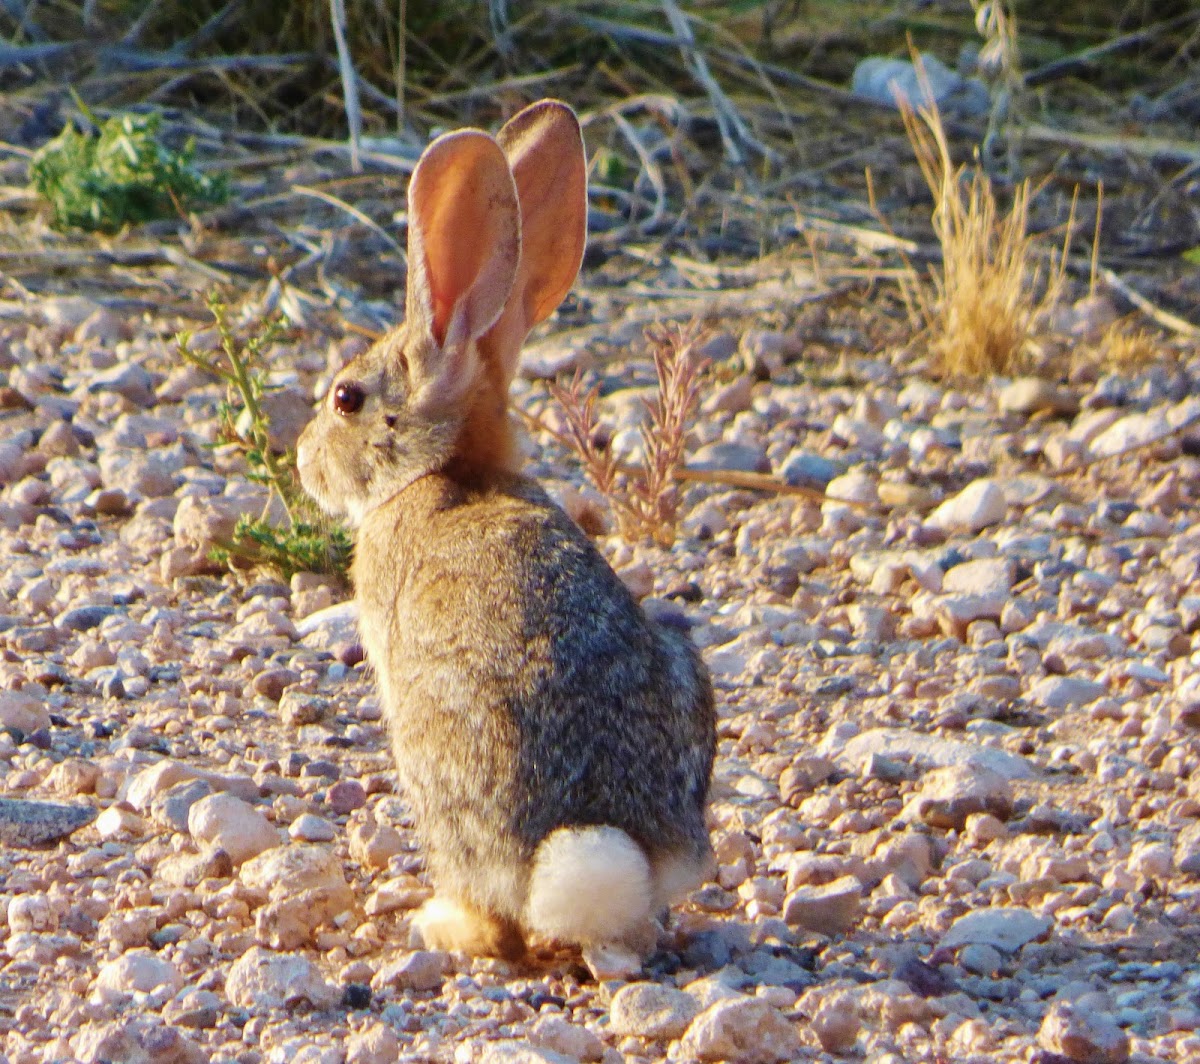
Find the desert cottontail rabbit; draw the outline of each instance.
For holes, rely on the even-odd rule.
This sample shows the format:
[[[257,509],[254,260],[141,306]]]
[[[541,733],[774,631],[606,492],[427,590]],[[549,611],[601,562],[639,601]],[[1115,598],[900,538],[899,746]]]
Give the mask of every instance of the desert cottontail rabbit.
[[[407,320],[342,370],[298,445],[302,483],[324,508],[358,526],[353,573],[364,645],[377,676],[401,785],[413,808],[436,892],[417,918],[427,945],[516,957],[529,936],[580,945],[594,968],[608,958],[638,958],[653,945],[654,915],[705,878],[713,861],[704,817],[715,744],[714,700],[706,670],[685,633],[650,620],[583,533],[535,483],[520,476],[507,407],[508,389],[528,330],[555,310],[577,276],[586,237],[586,164],[578,121],[565,104],[543,100],[514,117],[495,138],[475,129],[446,134],[429,145],[412,175],[408,196]]]

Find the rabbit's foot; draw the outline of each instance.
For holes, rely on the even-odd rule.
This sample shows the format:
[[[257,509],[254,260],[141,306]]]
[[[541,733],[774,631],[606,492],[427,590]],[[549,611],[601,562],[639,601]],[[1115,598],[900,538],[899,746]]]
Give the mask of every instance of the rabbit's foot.
[[[525,942],[520,930],[514,922],[482,911],[451,898],[435,896],[424,903],[415,915],[414,922],[427,948],[463,952],[468,954],[497,956],[507,960],[517,960],[525,954]]]

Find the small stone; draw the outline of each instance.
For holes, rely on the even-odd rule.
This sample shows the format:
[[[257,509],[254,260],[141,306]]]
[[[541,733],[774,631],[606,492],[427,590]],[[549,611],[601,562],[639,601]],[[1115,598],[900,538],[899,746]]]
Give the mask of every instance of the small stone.
[[[1079,410],[1079,400],[1075,395],[1050,381],[1039,378],[1017,378],[1002,389],[996,398],[1001,412],[1028,415],[1045,411],[1062,416],[1073,417]]]
[[[218,793],[201,799],[192,806],[188,815],[188,829],[194,839],[212,849],[220,849],[227,853],[236,867],[249,859],[280,844],[280,835],[262,813],[244,801],[231,795]]]
[[[831,936],[848,931],[857,921],[861,911],[864,886],[856,876],[847,875],[822,885],[806,885],[798,888],[784,899],[783,918],[788,924]]]
[[[926,519],[929,524],[947,533],[975,534],[987,527],[1002,521],[1007,516],[1007,501],[1003,490],[995,480],[981,479],[973,482],[956,495],[939,505]]]
[[[1020,908],[987,908],[969,912],[955,920],[939,943],[938,949],[953,949],[970,944],[988,944],[1004,953],[1013,953],[1047,933],[1052,925],[1050,918]]]
[[[180,1026],[196,1029],[210,1029],[216,1026],[222,1011],[222,1002],[219,996],[211,991],[190,989],[183,992],[173,999],[164,1010],[164,1018]]]
[[[384,870],[392,858],[403,851],[403,840],[398,832],[390,826],[381,824],[373,819],[367,819],[352,824],[349,833],[349,847],[351,859],[366,868],[373,870]]]
[[[135,813],[118,805],[113,805],[104,810],[97,818],[95,824],[97,831],[103,839],[138,837],[142,835],[147,827],[145,821]]]
[[[1130,1041],[1128,1035],[1108,1016],[1093,1009],[1076,1009],[1070,1002],[1058,1001],[1048,1011],[1038,1032],[1038,1042],[1051,1052],[1081,1064],[1122,1064],[1130,1058]]]
[[[238,1007],[256,1010],[284,1009],[304,1005],[318,1010],[336,1007],[341,998],[340,990],[325,981],[313,964],[301,954],[276,953],[258,946],[252,946],[230,967],[224,990],[231,1003]]]
[[[478,1040],[460,1043],[454,1052],[454,1064],[576,1064],[576,1059],[526,1040],[510,1039],[498,1041],[482,1042]]]
[[[240,868],[239,877],[243,884],[252,890],[261,891],[278,900],[305,894],[308,898],[314,921],[330,919],[353,906],[354,896],[344,877],[341,864],[334,853],[325,846],[303,843],[293,843],[268,849],[249,859]]]
[[[703,445],[695,450],[688,463],[689,466],[698,470],[719,471],[769,472],[769,464],[764,450],[759,446],[727,441],[719,441]]]
[[[345,779],[332,784],[326,795],[326,801],[333,813],[337,815],[344,815],[352,812],[362,807],[366,801],[365,787],[357,780]]]
[[[800,1055],[802,1043],[796,1028],[775,1009],[756,999],[736,997],[717,1001],[697,1016],[684,1034],[681,1045],[684,1055],[706,1062],[725,1061],[735,1064],[779,1064]]]
[[[132,949],[101,967],[94,984],[94,993],[100,1001],[110,1001],[135,993],[149,993],[160,987],[167,987],[173,994],[182,985],[182,978],[174,965],[147,949]]]
[[[299,680],[299,674],[290,669],[282,668],[266,669],[257,674],[252,682],[252,687],[255,693],[261,695],[271,701],[278,702],[283,694],[285,689]]]
[[[1003,962],[1003,958],[1000,952],[992,946],[980,943],[974,943],[966,946],[961,949],[958,956],[959,963],[968,971],[974,974],[989,977],[994,976],[999,970]]]
[[[335,836],[335,826],[325,818],[306,813],[296,818],[288,828],[289,835],[292,839],[303,842],[316,843],[331,842]]]
[[[14,729],[26,735],[50,726],[50,718],[43,701],[24,691],[16,690],[0,691],[0,729]]]
[[[422,991],[440,989],[449,966],[449,955],[442,950],[415,950],[387,963],[379,970],[372,981],[372,987],[377,991],[392,987],[402,990]]]
[[[290,688],[283,691],[279,701],[279,712],[281,720],[286,724],[297,727],[319,723],[332,714],[332,706],[329,700],[314,695],[309,692],[299,691]]]
[[[670,1040],[680,1037],[699,1012],[699,1005],[693,997],[682,991],[653,982],[636,982],[623,987],[614,995],[610,1004],[611,1027],[616,1033],[658,1040]]]
[[[1007,751],[974,743],[921,733],[901,728],[874,728],[851,737],[841,749],[840,756],[861,772],[865,770],[872,756],[877,754],[894,761],[907,762],[921,769],[930,769],[959,764],[969,767],[979,766],[998,774],[1007,780],[1036,779],[1038,774],[1033,765],[1025,758]]]
[[[1031,700],[1047,708],[1060,709],[1088,705],[1107,693],[1105,684],[1077,676],[1048,676],[1038,681],[1028,692]]]
[[[934,770],[923,777],[920,793],[914,797],[905,813],[906,819],[916,818],[933,827],[945,830],[963,830],[969,815],[987,813],[1002,821],[1009,820],[1013,811],[1013,793],[1008,781],[998,774],[984,768],[959,765]]]
[[[21,799],[0,798],[0,844],[18,847],[33,847],[56,841],[69,835],[96,819],[96,810],[88,806],[66,805]]]
[[[591,1062],[603,1060],[605,1046],[597,1035],[582,1025],[570,1022],[563,1017],[554,1015],[543,1015],[535,1022],[529,1033],[529,1041],[536,1046],[558,1053],[574,1061]]]
[[[835,463],[818,454],[803,450],[795,450],[788,455],[780,469],[780,474],[786,483],[794,487],[807,487],[821,492],[838,475],[838,468]]]
[[[1011,591],[1013,583],[1013,564],[1006,558],[988,558],[970,561],[951,567],[945,574],[943,581],[943,591],[947,593],[961,593],[990,596],[997,594],[1007,596]]]
[[[1173,429],[1164,412],[1156,410],[1146,413],[1134,413],[1121,418],[1093,438],[1088,445],[1091,454],[1098,457],[1109,457],[1146,446],[1158,440],[1165,440],[1172,435]]]
[[[56,617],[54,622],[56,627],[70,631],[80,632],[94,629],[115,612],[115,607],[109,606],[94,605],[78,607],[64,611]]]
[[[400,1044],[396,1035],[386,1023],[374,1022],[364,1030],[352,1033],[346,1041],[346,1064],[394,1064],[400,1054]]]

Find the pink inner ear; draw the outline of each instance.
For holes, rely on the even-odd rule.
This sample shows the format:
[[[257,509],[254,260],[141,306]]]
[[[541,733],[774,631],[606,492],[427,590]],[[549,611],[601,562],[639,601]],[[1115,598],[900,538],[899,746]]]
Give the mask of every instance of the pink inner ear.
[[[450,294],[440,291],[433,291],[432,296],[432,321],[431,326],[434,337],[440,347],[444,344],[450,317],[453,311],[454,299]]]

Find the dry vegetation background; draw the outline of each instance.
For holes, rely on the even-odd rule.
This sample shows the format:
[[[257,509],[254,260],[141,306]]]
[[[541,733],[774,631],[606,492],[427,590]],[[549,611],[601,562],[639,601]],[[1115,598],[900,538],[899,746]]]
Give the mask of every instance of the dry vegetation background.
[[[1028,177],[1035,191],[1021,209],[1042,253],[1061,245],[1076,197],[1066,274],[1095,283],[1091,254],[1099,187],[1106,194],[1099,260],[1164,309],[1185,316],[1195,308],[1199,271],[1181,256],[1200,242],[1196,209],[1197,15],[1189,3],[1107,0],[1015,5],[1016,50],[997,55],[996,27],[966,2],[840,4],[834,0],[664,3],[345,2],[346,63],[340,68],[330,4],[311,2],[9,2],[0,7],[0,126],[6,183],[0,257],[9,300],[86,288],[125,311],[173,309],[188,319],[205,319],[200,292],[214,286],[236,301],[268,287],[294,324],[335,334],[390,322],[403,268],[403,183],[429,134],[464,123],[493,127],[531,98],[557,94],[581,111],[592,158],[592,237],[586,279],[564,320],[608,322],[628,308],[647,317],[746,314],[783,320],[817,292],[829,308],[848,306],[859,328],[854,345],[868,354],[905,341],[914,323],[903,285],[941,259],[930,221],[932,202],[894,109],[862,101],[847,91],[855,62],[869,55],[906,56],[908,44],[969,69],[981,48],[992,113],[947,119],[954,161],[963,164],[982,143],[1004,212]],[[44,206],[26,189],[27,154],[73,120],[82,124],[130,112],[160,111],[168,145],[194,139],[201,170],[230,180],[229,203],[98,239],[48,231]]]

